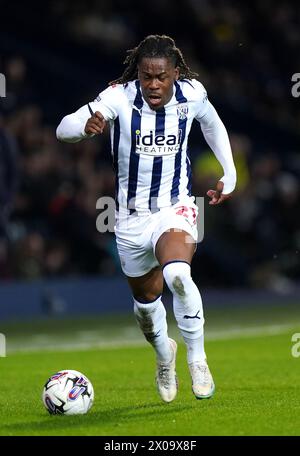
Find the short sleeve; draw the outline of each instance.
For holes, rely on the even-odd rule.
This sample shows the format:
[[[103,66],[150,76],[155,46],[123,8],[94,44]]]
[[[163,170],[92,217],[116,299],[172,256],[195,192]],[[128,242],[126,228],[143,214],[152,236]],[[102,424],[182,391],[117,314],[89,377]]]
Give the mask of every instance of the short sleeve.
[[[95,100],[89,103],[90,109],[94,112],[99,111],[103,116],[106,120],[114,120],[118,117],[121,104],[124,99],[124,92],[123,85],[117,84],[110,86],[100,93]]]
[[[207,92],[203,84],[196,80],[193,80],[193,84],[196,90],[196,117],[195,115],[196,120],[200,121],[200,120],[206,113],[208,109],[209,105],[208,97]]]

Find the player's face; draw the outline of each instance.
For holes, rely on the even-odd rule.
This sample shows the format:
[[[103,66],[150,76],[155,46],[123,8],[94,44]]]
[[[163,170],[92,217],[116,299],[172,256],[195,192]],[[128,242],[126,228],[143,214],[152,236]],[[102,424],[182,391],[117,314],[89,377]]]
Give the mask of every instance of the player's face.
[[[142,93],[144,98],[152,110],[156,110],[167,104],[173,96],[173,91],[174,81],[179,78],[179,69],[175,67],[171,60],[167,58],[148,58],[144,57],[138,66],[138,76],[140,81]]]

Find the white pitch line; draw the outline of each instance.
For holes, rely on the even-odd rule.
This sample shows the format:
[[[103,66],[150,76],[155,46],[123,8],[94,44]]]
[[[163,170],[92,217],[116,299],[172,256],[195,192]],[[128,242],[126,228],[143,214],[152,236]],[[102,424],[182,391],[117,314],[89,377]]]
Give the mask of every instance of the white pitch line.
[[[101,333],[94,330],[88,331],[81,331],[75,332],[70,341],[62,341],[56,342],[56,336],[50,336],[46,334],[37,334],[27,341],[14,341],[10,342],[7,338],[7,353],[45,351],[64,350],[66,351],[109,348],[118,349],[126,347],[147,345],[147,342],[141,336],[137,336],[137,331],[135,327],[130,328],[126,327],[125,332],[120,334],[115,338],[109,340],[101,339]],[[297,329],[297,323],[291,324],[271,325],[252,327],[235,327],[224,330],[208,330],[205,334],[205,339],[209,341],[228,340],[242,338],[256,338],[256,337],[277,335],[291,331],[300,330],[300,322]]]
[[[229,329],[225,330],[215,331],[217,330],[208,331],[205,335],[205,340],[220,340],[240,338],[256,337],[274,335],[278,335],[286,332],[290,330],[295,330],[298,324],[294,323],[292,324],[281,324],[252,327],[227,328]],[[298,327],[300,330],[300,321]]]

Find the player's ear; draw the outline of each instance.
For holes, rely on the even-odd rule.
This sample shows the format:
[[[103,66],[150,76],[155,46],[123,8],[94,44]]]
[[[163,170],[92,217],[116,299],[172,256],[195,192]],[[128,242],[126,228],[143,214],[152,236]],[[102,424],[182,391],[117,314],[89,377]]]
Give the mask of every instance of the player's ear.
[[[175,71],[175,80],[178,80],[180,75],[180,72],[179,67],[176,67],[174,71]]]

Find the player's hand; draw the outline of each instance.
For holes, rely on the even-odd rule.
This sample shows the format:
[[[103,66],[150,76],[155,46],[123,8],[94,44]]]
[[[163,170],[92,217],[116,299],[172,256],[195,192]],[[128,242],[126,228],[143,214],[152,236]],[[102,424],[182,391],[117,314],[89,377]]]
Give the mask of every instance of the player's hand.
[[[211,202],[210,200],[209,205],[218,205],[222,203],[224,201],[230,198],[232,194],[231,193],[227,194],[224,194],[222,193],[224,185],[223,182],[219,181],[218,181],[216,186],[216,190],[213,190],[211,189],[207,191],[207,195],[211,198]]]
[[[98,111],[96,111],[93,116],[89,118],[86,124],[85,129],[85,133],[88,134],[102,134],[105,126],[106,122],[102,114]]]

